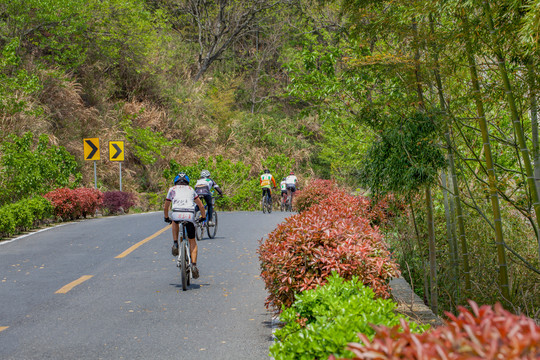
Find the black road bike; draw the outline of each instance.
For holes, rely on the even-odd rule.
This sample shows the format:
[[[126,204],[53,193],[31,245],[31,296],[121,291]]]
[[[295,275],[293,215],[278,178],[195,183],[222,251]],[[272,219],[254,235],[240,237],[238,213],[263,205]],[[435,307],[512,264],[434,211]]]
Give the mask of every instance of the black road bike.
[[[202,240],[204,233],[205,228],[208,236],[208,237],[212,239],[216,236],[218,224],[218,215],[216,211],[214,205],[212,219],[214,225],[208,225],[208,219],[203,222],[199,222],[195,224],[196,234],[196,240]],[[195,218],[198,219],[200,218],[200,212],[197,206],[196,208]],[[205,213],[208,214],[208,205],[205,203]],[[215,197],[212,197],[212,204],[215,205]]]

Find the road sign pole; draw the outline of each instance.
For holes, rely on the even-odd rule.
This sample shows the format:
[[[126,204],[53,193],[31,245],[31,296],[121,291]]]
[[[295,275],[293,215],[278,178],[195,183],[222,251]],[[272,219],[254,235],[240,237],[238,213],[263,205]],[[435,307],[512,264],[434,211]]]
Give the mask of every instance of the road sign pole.
[[[122,191],[122,162],[119,162],[119,171],[120,187],[120,191]]]
[[[97,189],[97,168],[96,161],[94,161],[94,179],[95,189]]]

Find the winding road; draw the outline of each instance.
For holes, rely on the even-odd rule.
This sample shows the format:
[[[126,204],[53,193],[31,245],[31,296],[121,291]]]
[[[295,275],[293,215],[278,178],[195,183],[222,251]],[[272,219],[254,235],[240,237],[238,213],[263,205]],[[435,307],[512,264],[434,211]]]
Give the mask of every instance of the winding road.
[[[272,314],[263,306],[267,294],[260,274],[257,250],[260,241],[290,214],[275,212],[268,214],[257,212],[219,212],[219,227],[216,239],[205,238],[198,243],[200,278],[195,280],[187,291],[182,291],[179,272],[170,251],[172,242],[170,229],[163,221],[161,212],[91,219],[57,226],[10,241],[0,242],[0,359],[269,359],[268,349],[272,342]]]

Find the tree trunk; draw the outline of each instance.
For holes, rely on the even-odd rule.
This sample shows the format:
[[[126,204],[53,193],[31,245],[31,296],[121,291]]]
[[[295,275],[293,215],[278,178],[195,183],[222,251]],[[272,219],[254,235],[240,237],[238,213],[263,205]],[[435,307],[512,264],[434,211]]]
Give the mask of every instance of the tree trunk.
[[[537,92],[535,71],[531,60],[530,59],[526,61],[527,71],[527,77],[529,88],[529,102],[530,106],[531,128],[532,143],[533,147],[532,151],[533,155],[535,181],[537,193],[540,193],[540,154],[538,130],[538,113]],[[540,260],[540,232],[537,232],[538,244],[538,255]]]
[[[469,64],[470,73],[474,97],[477,109],[477,113],[483,141],[484,153],[487,169],[489,189],[494,219],[496,245],[497,249],[499,272],[499,285],[504,298],[509,299],[509,285],[506,258],[501,218],[499,201],[496,183],[497,180],[493,161],[489,135],[489,131],[483,104],[481,97],[480,86],[477,73],[475,60],[473,55],[472,46],[470,39],[469,27],[467,15],[463,15],[463,23],[465,35],[467,59]]]
[[[453,218],[454,214],[450,206],[449,192],[448,189],[449,188],[445,168],[441,172],[441,178],[445,213],[447,233],[447,240],[449,245],[450,251],[450,261],[452,268],[452,279],[453,287],[457,290],[459,269],[457,263],[457,250],[455,240],[455,233],[452,225],[453,223]]]
[[[432,311],[437,315],[438,309],[438,300],[436,264],[436,253],[435,238],[433,218],[433,206],[430,185],[428,184],[425,189],[426,193],[426,204],[428,233],[429,249],[430,277],[430,303]],[[422,87],[420,61],[420,48],[418,38],[418,31],[416,19],[413,18],[412,28],[413,32],[415,47],[415,53],[414,57],[415,61],[415,69],[416,89],[418,97],[418,106],[420,110],[425,110],[425,105]]]
[[[525,166],[527,177],[527,181],[536,217],[536,222],[537,226],[540,225],[540,204],[533,170],[527,145],[525,139],[525,137],[518,112],[513,91],[506,67],[505,58],[497,40],[498,39],[493,39],[494,43],[495,54],[497,58],[498,67],[502,78],[507,99],[510,109],[512,121],[522,156],[523,163]],[[490,32],[493,34],[495,30],[491,14],[489,2],[484,0],[484,8]],[[539,244],[539,252],[540,250],[540,242]]]
[[[428,184],[425,191],[426,195],[427,219],[428,234],[429,244],[429,251],[430,273],[430,291],[431,299],[430,303],[432,311],[437,315],[438,313],[438,300],[437,277],[436,249],[435,240],[435,236],[433,216],[433,205],[430,186]]]
[[[454,215],[457,214],[457,220],[460,242],[462,246],[462,251],[465,285],[468,292],[471,288],[468,248],[465,233],[465,229],[462,211],[460,194],[454,160],[454,153],[450,136],[449,114],[446,103],[443,90],[442,81],[440,73],[439,54],[438,49],[434,43],[433,47],[434,51],[434,59],[435,63],[434,74],[436,82],[440,106],[442,111],[446,117],[445,139],[447,146],[447,152],[449,179],[453,193],[450,199],[450,209],[452,225],[452,238],[453,244],[449,244],[453,253],[454,268],[459,275],[459,263],[458,248],[456,238],[456,230],[455,226]],[[432,34],[435,34],[433,15],[430,15],[430,26]],[[455,213],[453,208],[455,203]]]

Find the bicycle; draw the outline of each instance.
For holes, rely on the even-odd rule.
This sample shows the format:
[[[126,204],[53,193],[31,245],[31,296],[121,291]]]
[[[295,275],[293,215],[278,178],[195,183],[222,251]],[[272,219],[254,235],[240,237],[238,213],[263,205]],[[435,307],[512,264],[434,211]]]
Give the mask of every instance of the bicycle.
[[[181,236],[179,240],[179,253],[176,260],[176,266],[180,269],[182,286],[183,291],[186,291],[191,282],[192,276],[191,268],[192,264],[191,259],[191,254],[189,242],[187,234],[186,224],[190,221],[182,220],[178,221],[182,226]]]
[[[272,205],[271,196],[268,192],[267,194],[263,195],[261,203],[263,213],[267,213],[265,212],[271,213],[272,211]]]
[[[218,223],[218,216],[214,206],[212,218],[213,225],[209,225],[207,220],[195,224],[196,238],[199,242],[203,237],[205,227],[209,238],[213,239],[216,236]],[[200,218],[200,212],[197,206],[195,217],[196,219]],[[206,214],[208,209],[208,204],[205,204],[205,207]],[[215,197],[212,197],[213,204],[215,204]]]
[[[286,211],[288,211],[292,212],[292,203],[293,193],[290,188],[288,189],[287,190],[287,198],[285,206]]]
[[[282,212],[286,210],[287,210],[287,200],[288,198],[286,193],[282,193],[281,196],[280,209]]]

